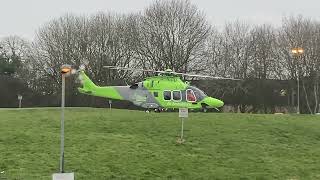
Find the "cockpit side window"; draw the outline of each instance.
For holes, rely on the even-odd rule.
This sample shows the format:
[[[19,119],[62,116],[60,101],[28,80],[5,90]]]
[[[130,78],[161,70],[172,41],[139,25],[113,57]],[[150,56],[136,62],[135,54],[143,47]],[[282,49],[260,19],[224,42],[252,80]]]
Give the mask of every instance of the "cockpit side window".
[[[136,84],[132,84],[130,87],[130,89],[137,89],[138,87],[138,83],[134,83]]]
[[[186,91],[186,97],[187,101],[192,102],[196,102],[196,100],[197,100],[195,95],[193,91],[194,90],[188,89]]]
[[[154,97],[158,97],[158,92],[154,92],[153,91]]]
[[[190,86],[187,88],[193,90],[194,94],[195,95],[197,100],[201,101],[203,98],[207,96],[204,92],[196,87],[192,86]]]
[[[143,82],[139,82],[138,85],[138,87],[142,88],[143,86]]]

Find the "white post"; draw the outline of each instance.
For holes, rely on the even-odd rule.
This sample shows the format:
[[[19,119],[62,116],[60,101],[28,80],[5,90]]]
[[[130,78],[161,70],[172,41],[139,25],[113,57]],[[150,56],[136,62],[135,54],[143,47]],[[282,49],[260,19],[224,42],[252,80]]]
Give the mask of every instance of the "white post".
[[[188,118],[188,108],[179,108],[179,118],[181,118],[181,131],[180,138],[177,142],[180,144],[182,144],[185,140],[183,139],[184,133],[184,122],[185,118]]]
[[[180,139],[183,140],[183,136],[184,126],[184,118],[181,118],[181,134]]]
[[[109,108],[111,111],[112,105],[112,100],[107,101],[109,102]]]
[[[19,104],[19,108],[21,108],[22,102],[22,95],[19,94],[18,97]]]

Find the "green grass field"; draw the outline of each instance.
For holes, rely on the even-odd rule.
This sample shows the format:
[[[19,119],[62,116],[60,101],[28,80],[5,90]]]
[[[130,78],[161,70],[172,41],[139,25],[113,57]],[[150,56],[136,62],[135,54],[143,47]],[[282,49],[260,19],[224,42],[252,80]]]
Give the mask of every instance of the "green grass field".
[[[66,122],[65,133],[66,137],[65,160],[65,171],[75,172],[76,180],[128,179],[289,179],[293,180],[302,179],[320,179],[320,116],[304,115],[263,115],[241,114],[203,113],[191,113],[185,123],[185,144],[180,145],[175,142],[180,132],[180,123],[177,113],[147,113],[139,111],[84,108],[71,108],[66,111]],[[60,117],[60,109],[41,109],[0,110],[0,179],[14,180],[18,179],[25,180],[51,179],[51,174],[59,171]]]

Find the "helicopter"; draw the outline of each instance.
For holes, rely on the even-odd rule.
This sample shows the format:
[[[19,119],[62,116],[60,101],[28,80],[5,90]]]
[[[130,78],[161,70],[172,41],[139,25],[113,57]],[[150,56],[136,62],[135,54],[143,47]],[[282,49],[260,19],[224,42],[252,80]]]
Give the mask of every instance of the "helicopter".
[[[124,100],[132,102],[134,105],[142,107],[146,109],[153,109],[157,112],[160,112],[165,109],[185,108],[192,109],[200,109],[206,112],[208,108],[213,108],[217,109],[224,105],[223,101],[209,96],[204,92],[195,86],[191,86],[188,82],[183,82],[179,76],[199,77],[203,78],[226,79],[236,80],[238,79],[217,77],[193,74],[181,73],[175,72],[169,69],[162,71],[149,70],[114,66],[104,66],[104,68],[129,71],[140,71],[158,73],[157,76],[146,77],[143,81],[124,86],[108,86],[100,87],[93,83],[83,70],[79,70],[79,80],[82,87],[77,88],[79,92],[84,94],[118,100]]]

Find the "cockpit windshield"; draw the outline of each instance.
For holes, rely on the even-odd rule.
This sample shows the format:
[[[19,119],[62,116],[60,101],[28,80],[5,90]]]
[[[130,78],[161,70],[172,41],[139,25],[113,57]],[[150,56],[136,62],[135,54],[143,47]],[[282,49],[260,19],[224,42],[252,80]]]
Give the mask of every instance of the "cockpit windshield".
[[[195,95],[198,100],[202,100],[203,98],[207,96],[204,92],[196,87],[192,86],[188,86],[190,87],[188,88],[193,90]]]

